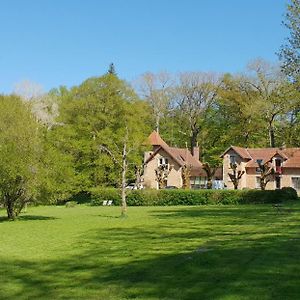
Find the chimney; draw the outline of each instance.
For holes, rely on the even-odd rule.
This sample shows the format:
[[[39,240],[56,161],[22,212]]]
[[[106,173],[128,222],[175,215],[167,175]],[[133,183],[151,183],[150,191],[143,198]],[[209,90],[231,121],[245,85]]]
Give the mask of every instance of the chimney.
[[[200,151],[199,146],[197,141],[197,146],[195,147],[193,147],[193,155],[198,161],[200,157]]]

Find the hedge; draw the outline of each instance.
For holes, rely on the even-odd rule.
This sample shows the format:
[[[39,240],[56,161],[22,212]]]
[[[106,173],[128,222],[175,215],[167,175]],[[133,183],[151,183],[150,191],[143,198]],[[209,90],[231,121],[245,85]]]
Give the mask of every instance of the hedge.
[[[133,190],[127,191],[127,204],[130,206],[159,206],[182,205],[188,205],[227,204],[243,204],[276,203],[283,202],[289,200],[294,200],[298,199],[297,192],[292,188],[284,188],[279,190],[268,190],[264,191],[260,190],[185,190],[181,189],[175,190]],[[102,205],[104,200],[112,200],[114,205],[120,205],[121,199],[120,190],[112,188],[95,188],[90,190],[91,205]]]

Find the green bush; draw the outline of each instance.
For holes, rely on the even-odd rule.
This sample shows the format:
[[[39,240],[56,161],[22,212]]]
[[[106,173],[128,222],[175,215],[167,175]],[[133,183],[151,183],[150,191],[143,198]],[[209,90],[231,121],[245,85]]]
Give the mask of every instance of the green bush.
[[[266,203],[275,203],[297,199],[297,194],[295,190],[291,188],[284,188],[280,190],[265,190],[267,191],[244,189],[246,190],[185,190],[181,189],[175,190],[127,190],[127,204],[130,206],[159,206],[182,205],[205,205],[209,204],[218,205],[253,204]],[[114,205],[119,205],[121,201],[121,195],[120,190],[112,188],[96,188],[90,190],[91,205],[102,205],[104,200],[112,200]]]
[[[118,189],[112,188],[93,188],[89,190],[90,198],[90,203],[92,206],[96,206],[103,205],[103,201],[113,201],[113,204],[116,205],[120,205],[121,201],[120,191]]]

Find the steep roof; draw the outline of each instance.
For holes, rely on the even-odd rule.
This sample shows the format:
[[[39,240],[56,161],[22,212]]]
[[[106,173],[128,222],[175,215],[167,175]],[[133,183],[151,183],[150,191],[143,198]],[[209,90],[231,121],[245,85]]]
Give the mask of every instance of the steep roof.
[[[147,163],[154,158],[157,153],[161,150],[164,150],[174,161],[178,163],[179,166],[190,165],[192,166],[192,170],[197,170],[197,169],[201,170],[202,166],[201,162],[197,158],[193,156],[187,148],[183,148],[169,147],[168,145],[160,136],[156,131],[153,131],[150,135],[147,140],[148,144],[152,145],[153,146],[158,146],[152,154],[147,160],[145,163]]]
[[[162,146],[167,147],[165,146],[169,147],[168,146],[165,142],[160,136],[159,133],[154,130],[149,136],[147,139],[147,144],[149,144],[153,146]]]
[[[233,150],[242,158],[245,159],[251,159],[251,157],[247,150],[247,148],[240,147],[234,146],[231,146],[225,150],[225,152],[219,157],[223,157],[228,151],[232,149]]]

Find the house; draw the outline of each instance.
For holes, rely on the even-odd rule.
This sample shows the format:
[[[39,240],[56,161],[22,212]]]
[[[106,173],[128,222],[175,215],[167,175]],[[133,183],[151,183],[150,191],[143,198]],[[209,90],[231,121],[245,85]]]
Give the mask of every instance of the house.
[[[165,167],[167,174],[164,186],[173,186],[179,188],[183,187],[183,183],[184,177],[183,173],[186,167],[190,168],[188,174],[191,188],[204,188],[206,183],[206,174],[202,167],[202,164],[199,160],[199,146],[193,149],[194,155],[186,148],[182,148],[170,147],[160,136],[156,131],[153,131],[147,139],[147,145],[151,146],[153,150],[145,152],[144,157],[144,166],[143,183],[144,187],[158,189],[159,185],[156,172],[159,167]],[[219,176],[221,176],[221,172],[219,172]]]
[[[231,146],[220,156],[223,158],[223,177],[224,183],[229,189],[233,189],[233,184],[228,174],[233,172],[231,168],[232,164],[236,164],[238,171],[246,172],[241,177],[238,187],[240,189],[246,188],[255,189],[260,188],[260,171],[259,164],[267,164],[269,168],[272,168],[272,174],[269,175],[269,181],[265,189],[278,189],[284,187],[292,187],[296,189],[299,194],[300,190],[300,148],[247,148]]]

